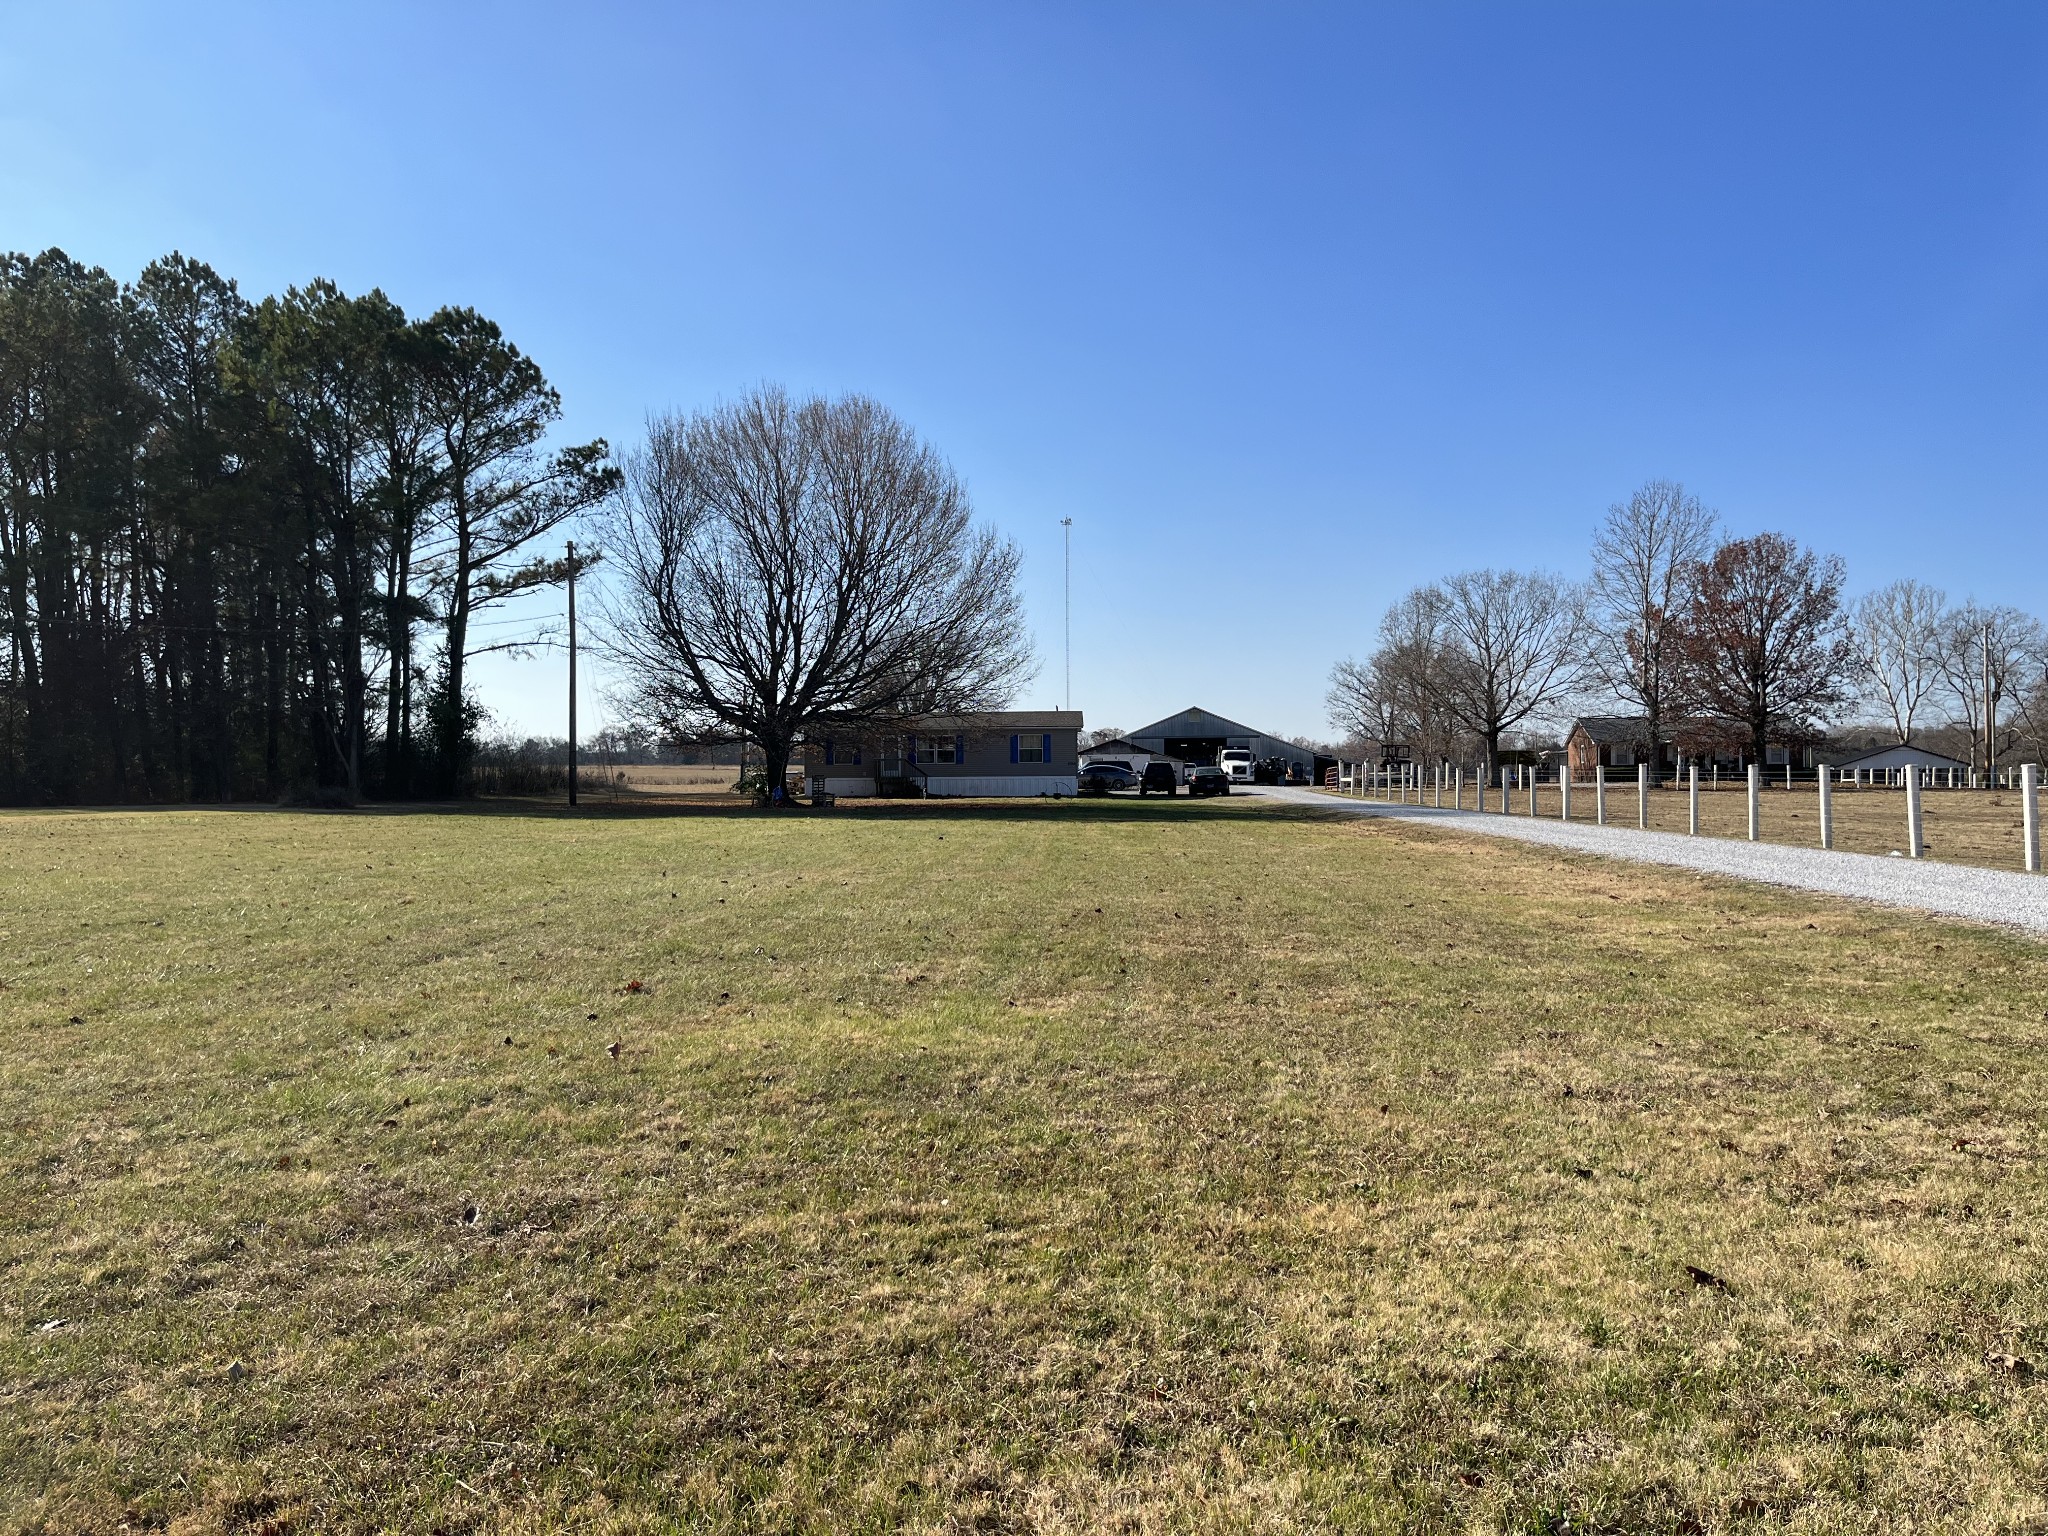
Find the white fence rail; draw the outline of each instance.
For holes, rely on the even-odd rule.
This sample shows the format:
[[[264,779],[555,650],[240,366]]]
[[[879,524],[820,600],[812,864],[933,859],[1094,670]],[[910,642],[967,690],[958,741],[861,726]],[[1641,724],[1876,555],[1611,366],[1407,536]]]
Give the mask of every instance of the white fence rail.
[[[2040,873],[2039,766],[2032,763],[1985,773],[1974,770],[1921,768],[1782,770],[1749,764],[1744,781],[1747,841],[1762,841],[1765,792],[1794,793],[1803,785],[1816,793],[1818,842],[1821,849],[1835,848],[1837,796],[1872,790],[1905,790],[1905,855],[1916,860],[1927,855],[1923,796],[1925,790],[2017,792],[2021,802],[2021,867],[2029,873]],[[1556,786],[1560,820],[1572,820],[1574,778],[1565,767],[1549,778],[1533,765],[1503,765],[1498,768],[1497,800],[1490,804],[1488,775],[1481,769],[1472,770],[1469,808],[1466,765],[1453,763],[1340,762],[1324,786],[1344,796],[1443,809],[1514,814],[1518,795],[1526,815],[1539,815],[1538,788]],[[1685,773],[1688,835],[1701,836],[1701,787],[1718,788],[1718,774],[1691,764]],[[1652,789],[1661,789],[1663,780],[1653,781],[1647,764],[1636,771],[1636,826],[1649,829]],[[1593,790],[1595,823],[1608,825],[1608,768],[1599,766],[1589,781]]]

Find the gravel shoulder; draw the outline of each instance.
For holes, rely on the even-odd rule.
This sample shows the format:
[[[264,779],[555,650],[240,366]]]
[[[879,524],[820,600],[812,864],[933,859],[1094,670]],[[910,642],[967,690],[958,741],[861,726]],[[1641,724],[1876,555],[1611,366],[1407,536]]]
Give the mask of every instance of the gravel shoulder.
[[[2048,936],[2048,877],[1958,865],[1613,827],[1602,827],[1521,816],[1353,800],[1314,790],[1260,787],[1241,792],[1349,814],[1415,822],[1454,831],[1505,838],[1637,862],[1652,863],[2006,926]]]

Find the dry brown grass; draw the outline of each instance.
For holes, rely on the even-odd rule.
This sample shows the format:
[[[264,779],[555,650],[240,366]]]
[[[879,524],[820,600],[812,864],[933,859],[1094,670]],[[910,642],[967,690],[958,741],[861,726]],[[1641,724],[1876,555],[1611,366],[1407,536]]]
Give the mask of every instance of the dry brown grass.
[[[983,1530],[2040,1531],[2048,1512],[2048,1270],[2039,1261],[2048,963],[2018,937],[1528,848],[1257,806],[1178,801],[673,818],[155,813],[0,817],[0,1267],[0,1521],[37,1530]]]
[[[1927,858],[2017,871],[2023,867],[2022,816],[2018,792],[1929,789],[1923,792],[1923,827]],[[1835,842],[1837,850],[1883,855],[1908,849],[1904,790],[1837,788],[1834,795]],[[1819,846],[1818,791],[1810,782],[1788,792],[1781,785],[1764,789],[1761,802],[1761,840],[1775,844]],[[1701,836],[1741,839],[1747,836],[1747,799],[1742,784],[1701,784]],[[1682,784],[1650,793],[1650,829],[1684,834],[1689,826],[1687,792]],[[1631,828],[1638,825],[1636,782],[1631,778],[1608,785],[1608,824]],[[1591,824],[1595,819],[1595,797],[1591,783],[1575,785],[1572,796],[1573,821]],[[1559,809],[1559,789],[1553,781],[1537,790],[1537,815],[1555,820]],[[1513,796],[1514,815],[1528,815],[1528,800],[1518,789]],[[1496,788],[1487,796],[1488,811],[1497,811],[1501,802]],[[1474,807],[1474,792],[1468,784],[1463,795],[1466,809]],[[1424,788],[1423,803],[1434,805],[1434,791]]]

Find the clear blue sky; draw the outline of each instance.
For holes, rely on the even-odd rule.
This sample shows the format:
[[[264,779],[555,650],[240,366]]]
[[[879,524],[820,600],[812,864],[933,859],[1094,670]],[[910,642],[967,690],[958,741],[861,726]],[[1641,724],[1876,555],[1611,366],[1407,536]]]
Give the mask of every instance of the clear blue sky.
[[[2048,480],[2048,11],[2038,6],[1045,4],[616,6],[110,5],[0,2],[0,246],[60,246],[123,277],[172,247],[209,260],[256,295],[323,274],[353,292],[379,285],[411,311],[469,302],[500,320],[564,391],[568,434],[632,442],[649,408],[700,406],[759,381],[880,396],[951,457],[985,515],[1021,543],[1042,670],[1020,703],[1058,704],[1062,690],[1060,518],[1073,517],[1073,700],[1094,723],[1132,726],[1194,702],[1278,732],[1322,732],[1325,677],[1403,588],[1455,568],[1526,563],[1578,575],[1599,513],[1647,477],[1681,478],[1742,532],[1774,527],[1846,558],[1856,589],[1906,574],[2041,612]],[[513,727],[559,731],[560,664],[544,659],[486,668],[487,703]]]

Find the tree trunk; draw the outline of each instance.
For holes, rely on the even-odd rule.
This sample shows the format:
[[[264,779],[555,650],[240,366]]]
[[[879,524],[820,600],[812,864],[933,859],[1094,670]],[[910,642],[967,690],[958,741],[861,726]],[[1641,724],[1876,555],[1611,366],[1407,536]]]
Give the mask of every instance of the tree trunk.
[[[775,791],[786,784],[788,767],[792,748],[791,742],[787,738],[777,741],[761,740],[764,762],[764,782],[772,804]]]
[[[456,511],[457,541],[445,635],[443,718],[439,723],[439,740],[446,793],[452,795],[460,792],[464,773],[465,726],[463,704],[467,634],[470,610],[472,542],[465,499],[458,490]]]

